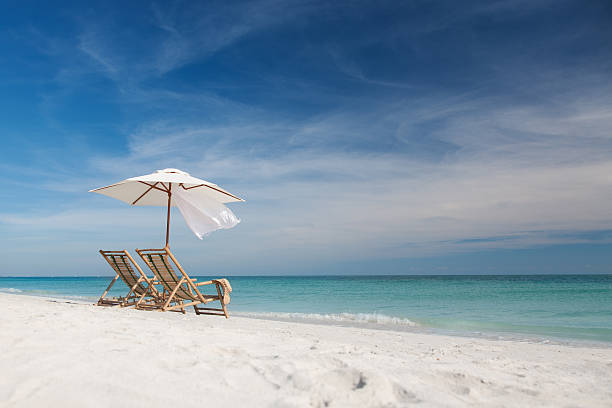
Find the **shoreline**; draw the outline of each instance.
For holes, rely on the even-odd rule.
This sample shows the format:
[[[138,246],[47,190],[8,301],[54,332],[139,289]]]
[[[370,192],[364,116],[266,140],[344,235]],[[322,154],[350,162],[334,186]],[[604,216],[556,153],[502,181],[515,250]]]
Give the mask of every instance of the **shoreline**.
[[[24,407],[36,404],[74,406],[124,405],[127,400],[153,407],[179,403],[185,406],[200,406],[207,401],[219,406],[407,406],[418,402],[423,406],[569,406],[609,406],[612,396],[612,349],[485,339],[255,319],[234,316],[227,320],[215,317],[97,307],[87,303],[0,292],[1,321],[0,346],[5,352],[0,362],[0,406]]]
[[[288,323],[318,325],[345,328],[354,328],[372,330],[376,331],[405,333],[464,338],[477,340],[480,339],[494,342],[499,341],[503,341],[530,344],[558,346],[595,348],[598,349],[612,349],[612,343],[608,342],[591,340],[571,339],[548,337],[531,337],[518,333],[503,333],[505,334],[483,332],[479,333],[463,332],[441,329],[433,327],[422,326],[417,328],[407,329],[403,330],[389,326],[370,324],[330,323],[321,321],[302,319],[298,319],[292,320],[280,318],[271,318],[247,316],[234,313],[234,316],[249,319]]]
[[[426,325],[404,318],[373,313],[330,313],[326,314],[291,312],[258,312],[232,311],[230,305],[230,316],[251,319],[302,324],[309,324],[338,327],[358,328],[397,332],[438,335],[465,338],[482,339],[494,341],[508,341],[538,344],[563,345],[573,347],[612,348],[612,342],[585,339],[519,332],[486,330],[478,331],[445,329]],[[96,304],[97,298],[75,295],[54,295],[28,292],[20,289],[8,288],[13,290],[0,291],[0,294],[9,294],[46,299],[69,300],[82,304]],[[397,324],[373,322],[362,320],[338,320],[333,317],[346,314],[352,316],[365,315],[379,318],[405,321],[405,324]]]
[[[608,348],[612,349],[612,343],[600,340],[591,340],[532,334],[517,332],[473,331],[462,331],[422,325],[408,319],[391,316],[375,314],[358,313],[358,315],[369,315],[392,319],[403,320],[410,322],[410,324],[400,325],[380,323],[375,323],[364,321],[336,320],[323,317],[341,315],[346,313],[332,313],[324,315],[315,313],[311,314],[296,312],[254,312],[232,311],[230,305],[230,316],[251,319],[279,322],[353,328],[420,334],[426,334],[475,339],[481,339],[493,341],[508,341],[533,344],[542,344],[559,345],[571,347]],[[32,293],[18,289],[14,291],[0,291],[0,295],[6,294],[52,300],[69,300],[79,304],[89,305],[96,304],[97,299],[78,295],[55,295]],[[320,318],[310,316],[320,316]]]

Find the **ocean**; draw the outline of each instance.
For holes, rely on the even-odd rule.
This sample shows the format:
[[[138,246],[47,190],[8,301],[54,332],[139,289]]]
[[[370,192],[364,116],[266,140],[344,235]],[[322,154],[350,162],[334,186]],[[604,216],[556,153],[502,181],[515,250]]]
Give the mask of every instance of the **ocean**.
[[[374,328],[388,330],[427,332],[455,335],[540,342],[593,343],[612,345],[612,275],[535,275],[487,276],[476,275],[472,276],[332,276],[266,277],[236,276],[228,278],[233,286],[230,314],[255,318]],[[17,293],[95,302],[111,280],[111,276],[101,277],[0,277],[0,292]],[[111,295],[122,295],[127,291],[123,282],[116,282]],[[201,281],[210,277],[196,277]]]

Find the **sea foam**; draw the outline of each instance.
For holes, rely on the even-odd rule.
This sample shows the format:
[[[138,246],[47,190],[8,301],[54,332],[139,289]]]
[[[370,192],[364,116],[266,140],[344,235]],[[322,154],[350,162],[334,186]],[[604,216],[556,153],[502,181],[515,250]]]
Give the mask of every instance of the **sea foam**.
[[[19,293],[23,292],[22,290],[10,287],[8,288],[0,288],[0,292],[9,293]]]
[[[301,321],[306,322],[357,325],[369,325],[392,326],[415,327],[419,325],[415,322],[405,318],[394,317],[376,313],[345,313],[329,314],[307,313],[271,312],[235,312],[234,315],[245,317],[274,320]]]

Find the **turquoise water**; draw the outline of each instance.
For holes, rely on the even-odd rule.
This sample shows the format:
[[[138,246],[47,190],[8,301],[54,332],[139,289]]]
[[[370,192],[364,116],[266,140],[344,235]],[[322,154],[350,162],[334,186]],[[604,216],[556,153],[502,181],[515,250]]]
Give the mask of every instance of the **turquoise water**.
[[[530,340],[574,340],[612,343],[612,275],[557,275],[515,276],[334,276],[312,277],[231,277],[230,281],[234,290],[230,307],[232,313],[249,317],[368,327],[397,330],[430,331],[452,334],[525,339]],[[38,278],[0,278],[0,291],[94,301],[107,286],[111,277],[72,277]],[[115,284],[114,295],[125,294],[124,285],[120,282]]]

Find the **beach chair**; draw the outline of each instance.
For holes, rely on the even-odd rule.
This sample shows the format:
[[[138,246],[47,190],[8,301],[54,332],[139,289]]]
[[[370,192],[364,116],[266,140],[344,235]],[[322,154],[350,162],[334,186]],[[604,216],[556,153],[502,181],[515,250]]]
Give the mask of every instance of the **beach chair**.
[[[156,284],[153,279],[146,276],[136,262],[126,250],[116,251],[109,251],[99,250],[100,253],[116,273],[116,275],[110,283],[98,301],[98,306],[109,306],[118,305],[122,307],[137,305],[141,307],[154,306],[161,301],[161,295],[154,285]],[[106,298],[106,296],[113,285],[119,278],[128,286],[129,292],[124,297],[114,298]],[[138,273],[135,272],[132,265],[136,267]]]
[[[196,314],[216,315],[229,317],[226,306],[230,301],[231,286],[226,279],[217,279],[196,283],[197,279],[190,278],[167,246],[162,249],[136,249],[136,251],[151,270],[156,278],[164,287],[164,298],[158,307],[163,311],[180,311],[184,313],[186,307],[193,306]],[[216,293],[212,295],[201,293],[199,287],[215,285]],[[219,301],[222,308],[213,308],[200,306],[215,301]],[[180,273],[180,278],[175,271],[174,266]]]

